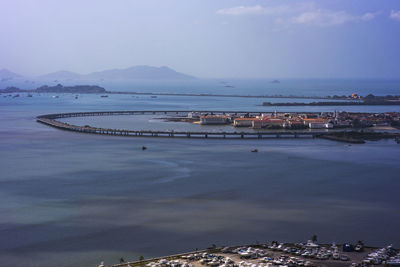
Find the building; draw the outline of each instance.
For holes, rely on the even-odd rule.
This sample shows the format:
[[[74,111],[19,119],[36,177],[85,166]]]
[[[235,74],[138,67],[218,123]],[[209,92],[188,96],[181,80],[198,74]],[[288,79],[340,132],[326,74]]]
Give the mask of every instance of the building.
[[[226,124],[229,122],[229,118],[227,116],[221,115],[209,115],[205,116],[200,116],[200,124],[204,125],[217,124]]]
[[[297,129],[301,129],[306,127],[303,123],[302,121],[298,120],[289,120],[285,122],[284,121],[283,127],[288,128]]]
[[[284,120],[271,118],[271,119],[253,120],[252,123],[252,127],[257,129],[257,128],[274,127],[278,128],[283,127],[283,126],[285,122]]]
[[[333,128],[333,124],[332,123],[324,122],[309,122],[308,127],[311,129],[319,129],[326,128],[328,129]]]
[[[255,118],[237,118],[235,119],[234,120],[234,126],[237,127],[252,127],[253,125],[253,121],[259,120]]]
[[[187,116],[189,118],[196,118],[196,119],[200,118],[201,114],[200,112],[189,112]]]

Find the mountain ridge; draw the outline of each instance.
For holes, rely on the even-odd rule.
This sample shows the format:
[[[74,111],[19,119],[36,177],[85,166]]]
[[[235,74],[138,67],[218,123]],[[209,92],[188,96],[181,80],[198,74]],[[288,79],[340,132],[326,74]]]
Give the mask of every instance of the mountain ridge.
[[[0,70],[0,81],[4,81],[11,80],[17,78],[22,78],[23,76],[13,72],[7,69],[4,68]]]
[[[189,80],[196,79],[196,77],[182,73],[176,71],[166,66],[156,67],[144,65],[140,65],[136,66],[132,66],[127,68],[107,69],[102,71],[87,73],[89,74],[80,74],[69,71],[64,70],[50,73],[38,76],[37,78],[43,80],[55,80],[59,81],[66,80],[98,80],[103,81],[126,80]]]

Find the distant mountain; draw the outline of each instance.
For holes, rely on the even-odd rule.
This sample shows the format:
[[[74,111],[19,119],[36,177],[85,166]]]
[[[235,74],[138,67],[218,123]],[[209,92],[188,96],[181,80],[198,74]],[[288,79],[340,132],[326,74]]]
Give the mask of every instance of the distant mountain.
[[[195,79],[195,77],[181,73],[177,72],[170,68],[163,66],[164,67],[141,66],[135,66],[125,69],[117,69],[107,70],[99,72],[94,72],[89,74],[83,75],[67,71],[60,71],[44,75],[38,77],[38,79],[44,80],[59,81],[71,80],[76,81],[104,81],[127,80],[186,80]]]
[[[82,75],[68,71],[58,71],[56,72],[55,72],[39,76],[38,79],[43,80],[77,80],[82,78]]]
[[[177,72],[170,68],[164,66],[162,67],[140,66],[135,66],[125,69],[119,69],[107,70],[100,72],[96,72],[86,75],[85,74],[85,78],[100,80],[104,79],[105,80],[184,80],[195,79],[195,77],[181,73]]]
[[[0,69],[0,81],[7,81],[9,80],[23,78],[21,75],[17,74],[6,69],[2,69],[1,71]]]

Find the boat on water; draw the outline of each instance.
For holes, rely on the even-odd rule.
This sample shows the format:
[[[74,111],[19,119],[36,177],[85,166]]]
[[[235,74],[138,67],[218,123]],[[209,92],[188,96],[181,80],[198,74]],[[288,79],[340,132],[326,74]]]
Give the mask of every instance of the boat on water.
[[[109,96],[107,95],[101,95],[102,98],[107,98]]]
[[[14,98],[19,97],[21,95],[17,94],[12,97]]]
[[[59,96],[57,95],[53,95],[52,98],[59,98]]]
[[[157,98],[157,96],[151,96],[151,98]]]
[[[28,94],[27,97],[33,97],[33,95],[32,94]]]

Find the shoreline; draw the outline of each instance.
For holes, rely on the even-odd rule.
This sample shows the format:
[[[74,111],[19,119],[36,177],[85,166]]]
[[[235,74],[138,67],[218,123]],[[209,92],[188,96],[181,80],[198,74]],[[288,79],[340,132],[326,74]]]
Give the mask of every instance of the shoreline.
[[[279,243],[273,240],[270,245],[266,244],[254,244],[237,246],[217,247],[212,247],[205,249],[158,257],[147,259],[140,259],[136,261],[124,261],[110,266],[115,267],[121,267],[148,266],[152,267],[171,266],[196,267],[207,266],[217,267],[222,266],[251,266],[254,264],[262,265],[265,267],[282,265],[315,267],[320,266],[333,267],[362,266],[362,264],[373,264],[378,266],[389,265],[379,256],[375,256],[376,252],[389,255],[396,261],[396,254],[399,255],[399,251],[389,246],[382,248],[371,246],[366,246],[360,240],[355,246],[348,243],[340,244],[322,244],[315,243],[310,240],[305,243]],[[103,261],[98,267],[105,267]],[[385,260],[390,261],[389,257]]]

